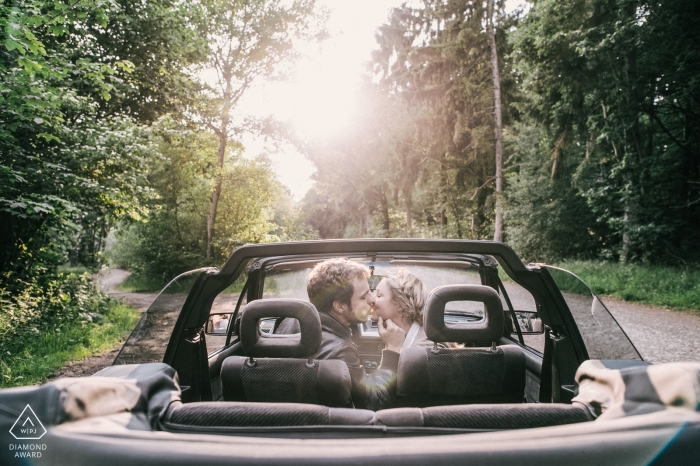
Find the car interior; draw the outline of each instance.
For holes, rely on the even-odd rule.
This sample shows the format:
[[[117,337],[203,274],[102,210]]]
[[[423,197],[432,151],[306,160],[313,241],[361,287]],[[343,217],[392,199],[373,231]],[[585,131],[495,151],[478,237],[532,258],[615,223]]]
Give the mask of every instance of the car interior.
[[[573,376],[579,364],[589,358],[569,314],[547,286],[547,273],[538,272],[528,283],[516,274],[499,272],[499,263],[489,254],[402,253],[269,255],[245,259],[236,271],[202,269],[190,282],[187,293],[161,293],[161,298],[182,309],[162,360],[177,370],[182,399],[170,404],[159,425],[165,431],[266,436],[331,438],[443,434],[531,428],[588,422],[596,418],[585,405],[571,401],[575,390]],[[424,329],[428,338],[435,343],[432,348],[414,347],[402,351],[396,376],[396,407],[375,411],[353,408],[350,372],[342,360],[312,360],[321,343],[321,327],[318,312],[306,296],[306,277],[315,264],[332,257],[346,257],[364,265],[371,271],[369,285],[373,291],[386,273],[395,267],[406,267],[423,281],[429,294],[424,311]],[[353,328],[353,338],[366,372],[377,370],[383,347],[375,322],[368,321]],[[296,319],[298,334],[275,334],[282,319]],[[114,364],[139,362],[128,349]]]

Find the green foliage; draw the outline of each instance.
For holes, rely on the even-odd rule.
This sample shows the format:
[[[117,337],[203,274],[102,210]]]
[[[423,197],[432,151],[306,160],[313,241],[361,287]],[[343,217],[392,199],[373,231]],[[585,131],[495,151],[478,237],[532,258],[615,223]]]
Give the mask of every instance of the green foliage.
[[[212,103],[193,78],[199,66],[211,58],[223,33],[237,42],[240,61],[225,71],[241,92],[220,96],[232,106],[256,76],[276,77],[281,60],[293,52],[293,40],[318,29],[311,24],[323,18],[313,13],[314,1],[210,1],[190,3],[171,0],[33,0],[0,4],[0,222],[0,297],[3,307],[0,317],[0,354],[33,352],[36,335],[56,334],[43,343],[67,344],[57,336],[105,314],[105,298],[91,289],[87,278],[55,271],[65,262],[94,269],[102,263],[108,232],[121,221],[123,237],[112,254],[115,261],[134,269],[139,280],[161,284],[183,271],[220,261],[238,244],[310,235],[291,207],[275,201],[285,197],[266,159],[245,160],[239,144],[226,142],[232,129],[226,116],[224,144],[219,152],[220,135],[200,130],[211,115],[201,109]],[[223,188],[212,257],[206,258],[206,216],[215,181]],[[178,122],[188,118],[196,119],[199,131]],[[289,227],[271,223],[272,218],[289,219]],[[258,13],[247,24],[252,8]],[[216,163],[217,152],[227,163]],[[244,25],[232,20],[230,14],[242,20]]]
[[[79,320],[62,327],[60,331],[48,329],[37,334],[27,335],[23,341],[20,349],[11,354],[4,351],[0,356],[0,388],[37,384],[43,382],[68,362],[78,360],[112,348],[126,338],[140,317],[139,311],[114,301],[107,301],[98,322],[87,323]]]
[[[294,0],[290,1],[274,0],[208,0],[201,2],[202,12],[200,20],[195,25],[197,32],[206,41],[205,65],[216,74],[216,86],[206,85],[202,94],[202,103],[197,109],[197,121],[205,124],[218,138],[216,170],[213,174],[214,180],[206,226],[206,258],[210,260],[215,254],[213,249],[229,248],[231,244],[225,245],[221,243],[222,236],[215,232],[220,215],[219,201],[228,194],[223,189],[224,178],[238,177],[237,173],[227,172],[226,161],[228,146],[234,143],[234,128],[240,132],[246,126],[265,126],[264,123],[250,124],[235,118],[235,110],[240,100],[252,84],[260,78],[277,79],[285,75],[285,66],[297,56],[294,46],[295,39],[323,38],[324,32],[321,24],[324,19],[323,12],[316,11],[316,0]],[[263,234],[261,228],[243,224],[242,228],[259,236]],[[214,244],[214,235],[219,235],[219,244]],[[224,210],[224,214],[232,213]]]
[[[136,275],[132,273],[118,286],[118,289],[123,292],[160,292],[168,282],[161,279],[154,279],[137,274]],[[125,269],[127,267],[122,265]]]
[[[5,288],[0,289],[0,301],[2,305],[2,312],[0,316],[0,354],[12,353],[22,348],[26,339],[33,338],[45,331],[60,332],[78,322],[88,322],[99,321],[107,309],[108,303],[105,296],[95,289],[88,274],[77,275],[73,274],[56,273],[42,276],[30,282],[24,282],[21,291],[12,291]]]
[[[553,262],[566,258],[594,258],[604,254],[605,241],[600,238],[609,235],[607,225],[601,223],[590,209],[585,199],[570,182],[570,177],[551,178],[549,149],[551,142],[545,131],[535,127],[517,126],[517,145],[520,149],[514,160],[518,165],[518,172],[508,176],[507,207],[505,218],[508,242],[521,256],[525,261],[542,262]],[[559,168],[560,172],[571,174],[576,168],[576,160],[570,157],[562,162],[564,166]]]
[[[109,104],[102,107],[110,114],[127,114],[140,123],[152,123],[165,114],[178,114],[196,105],[198,93],[201,87],[193,77],[192,68],[201,62],[206,45],[203,39],[191,25],[201,19],[200,2],[182,2],[175,0],[113,0],[117,6],[109,16],[106,27],[91,31],[96,41],[106,53],[99,54],[102,61],[108,61],[118,57],[129,60],[132,66],[130,73],[115,84]]]
[[[530,211],[548,208],[548,198],[555,203],[571,199],[571,193],[587,202],[586,210],[577,201],[571,212],[571,224],[589,232],[593,241],[575,240],[568,252],[556,247],[544,254],[550,257],[600,255],[625,261],[662,262],[673,260],[696,261],[700,234],[694,225],[700,216],[700,134],[698,130],[700,103],[697,99],[700,83],[700,53],[694,45],[700,38],[699,5],[676,0],[657,2],[626,0],[553,0],[536,3],[512,37],[519,76],[528,102],[524,105],[527,127],[534,126],[544,133],[542,140],[525,141],[520,155],[523,165],[518,178],[521,188],[537,185],[549,194],[538,200],[529,198],[524,189],[511,195],[516,205],[510,212],[512,237],[517,243],[519,233],[525,229],[534,237],[551,237],[561,230],[568,232],[567,222],[544,223]],[[551,173],[551,182],[547,183],[541,172],[530,168],[538,165]]]
[[[315,191],[305,202],[309,221],[323,237],[360,236],[419,236],[481,239],[492,237],[495,181],[493,87],[488,38],[484,26],[487,13],[483,2],[426,0],[403,5],[392,10],[388,21],[377,30],[378,49],[372,55],[373,84],[367,83],[364,89],[366,118],[355,134],[329,147],[315,147],[311,155],[318,168]],[[504,32],[512,25],[512,20],[502,14],[502,2],[497,2],[497,42],[503,58],[509,49]],[[503,77],[501,85],[504,102],[508,104],[517,97],[509,64],[505,62],[500,65]],[[512,115],[506,111],[505,122],[509,122]]]
[[[235,139],[241,131],[260,130],[276,125],[242,121],[234,117],[237,103],[251,84],[260,77],[275,78],[283,74],[285,61],[294,57],[294,39],[306,39],[323,30],[317,22],[324,18],[315,11],[315,0],[288,1],[264,0],[249,2],[212,0],[197,3],[190,21],[198,38],[202,64],[216,73],[218,86],[204,85],[197,98],[188,100],[188,112],[181,117],[162,118],[153,125],[155,150],[159,156],[150,166],[148,185],[157,195],[146,204],[149,212],[140,222],[125,221],[121,224],[115,245],[106,253],[110,262],[135,272],[123,286],[138,289],[158,289],[178,274],[199,267],[222,263],[238,245],[249,243],[313,237],[313,232],[299,221],[299,215],[289,201],[289,195],[274,178],[269,161],[263,156],[250,160],[242,157],[243,147]]]
[[[242,157],[239,146],[230,146],[222,180],[222,189],[212,258],[206,258],[206,222],[211,194],[215,180],[217,139],[209,132],[188,130],[165,118],[157,127],[157,145],[162,158],[152,164],[148,183],[158,196],[149,203],[149,214],[143,221],[124,224],[117,236],[117,243],[108,253],[109,259],[114,265],[132,270],[134,274],[124,286],[132,283],[140,289],[158,289],[180,273],[205,266],[223,263],[235,247],[247,243],[279,240],[271,232],[280,227],[272,223],[274,201],[281,188],[275,178],[268,160],[261,158],[249,160]]]
[[[497,1],[497,31],[504,115],[506,187],[505,240],[529,260],[555,261],[567,258],[601,258],[639,263],[700,262],[700,230],[696,225],[700,212],[700,48],[700,4],[676,0],[547,0],[535,2],[522,18],[505,16]],[[483,2],[425,0],[396,7],[377,32],[378,49],[372,55],[372,84],[365,85],[366,116],[357,132],[341,141],[310,149],[317,168],[316,185],[305,201],[304,215],[322,237],[363,236],[406,236],[474,238],[492,238],[494,215],[494,153],[493,92]]]
[[[596,294],[612,296],[619,299],[666,307],[671,309],[700,311],[700,272],[696,268],[641,265],[599,261],[565,261],[556,265],[578,275]]]
[[[181,11],[170,2],[146,2],[144,8],[134,7],[132,2],[101,1],[53,2],[36,0],[0,6],[0,20],[4,41],[0,49],[0,200],[0,221],[5,227],[0,235],[0,265],[2,286],[20,288],[21,280],[54,268],[68,259],[94,267],[99,261],[105,238],[115,220],[126,217],[137,219],[145,214],[144,203],[152,195],[145,178],[151,156],[148,130],[135,124],[131,116],[125,116],[125,89],[137,94],[143,86],[134,73],[145,66],[141,61],[136,69],[129,58],[147,52],[151,64],[165,59],[160,53],[167,48],[172,77],[177,75],[184,58],[168,48],[186,27],[180,14],[179,29],[169,28],[170,43],[160,36],[160,49],[147,51],[124,43],[108,30],[125,30],[115,25],[116,18],[127,18],[137,22],[160,21],[166,28],[165,15],[175,19]],[[151,94],[148,101],[158,100]],[[162,88],[159,95],[168,93]]]
[[[57,271],[64,274],[68,274],[81,275],[87,273],[93,273],[97,272],[97,271],[84,266],[78,266],[62,265],[57,268]]]

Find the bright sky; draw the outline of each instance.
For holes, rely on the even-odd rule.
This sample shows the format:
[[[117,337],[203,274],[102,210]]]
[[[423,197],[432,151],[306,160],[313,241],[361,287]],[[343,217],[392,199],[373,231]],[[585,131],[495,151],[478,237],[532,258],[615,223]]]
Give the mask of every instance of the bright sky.
[[[331,37],[320,44],[306,44],[301,51],[304,56],[297,64],[293,74],[287,82],[259,82],[243,97],[237,109],[240,113],[259,117],[274,116],[279,120],[292,124],[300,136],[309,139],[332,138],[343,133],[359,116],[356,104],[359,83],[372,50],[376,49],[375,31],[387,19],[390,8],[398,6],[407,0],[319,0],[320,4],[328,8],[330,12],[327,29]],[[248,135],[243,141],[247,156],[252,158],[266,151],[274,166],[279,180],[289,188],[295,199],[300,200],[312,185],[311,177],[315,170],[313,164],[295,149],[287,146],[276,152],[266,150],[265,141]],[[515,5],[519,4],[521,0],[508,0],[509,7]]]

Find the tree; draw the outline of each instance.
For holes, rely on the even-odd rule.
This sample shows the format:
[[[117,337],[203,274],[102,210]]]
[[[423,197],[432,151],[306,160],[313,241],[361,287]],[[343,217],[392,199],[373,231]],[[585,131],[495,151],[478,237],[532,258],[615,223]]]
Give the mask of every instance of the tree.
[[[201,19],[201,9],[198,2],[183,2],[176,0],[112,0],[118,7],[110,14],[104,27],[94,27],[89,30],[100,50],[99,57],[102,62],[112,63],[116,60],[128,60],[133,66],[131,73],[124,79],[114,83],[114,90],[109,101],[102,102],[103,110],[109,114],[126,114],[140,123],[151,124],[164,114],[181,114],[193,106],[201,88],[191,71],[202,59],[206,45],[192,25]]]
[[[487,13],[488,17],[487,20],[493,79],[494,99],[494,125],[495,141],[496,189],[495,187],[496,200],[494,230],[494,241],[502,241],[503,237],[502,233],[503,213],[503,201],[502,197],[503,185],[503,129],[501,107],[501,96],[498,51],[496,41],[496,35],[494,23],[494,0],[488,0]]]
[[[209,49],[205,65],[216,73],[216,85],[209,88],[210,99],[207,107],[200,114],[209,129],[215,133],[219,141],[216,179],[211,195],[207,226],[206,256],[211,257],[218,206],[222,191],[226,149],[236,129],[231,117],[240,99],[257,78],[274,78],[280,76],[282,63],[294,56],[294,38],[309,38],[315,30],[315,22],[319,18],[314,14],[315,0],[296,0],[289,2],[278,0],[204,0],[202,4],[202,19],[197,25],[200,35],[206,39]]]
[[[211,257],[206,257],[206,224],[210,192],[215,181],[217,137],[208,131],[184,127],[172,119],[165,118],[158,121],[153,130],[160,158],[151,164],[148,180],[156,195],[146,204],[148,213],[142,222],[129,222],[122,226],[115,248],[109,252],[111,261],[132,270],[140,277],[163,285],[179,274],[192,269],[223,262],[236,247],[246,243],[274,240],[270,232],[279,228],[273,222],[275,196],[280,188],[268,160],[262,157],[250,161],[242,157],[240,147],[230,144],[227,149],[227,162],[222,175],[223,190],[217,235],[213,240]]]
[[[569,0],[538,2],[515,34],[514,43],[527,104],[527,123],[546,130],[552,183],[567,190],[573,187],[577,195],[586,201],[590,214],[581,216],[577,222],[593,217],[595,222],[579,223],[598,244],[579,243],[589,249],[576,252],[585,256],[599,249],[602,254],[625,261],[643,261],[692,260],[700,240],[697,228],[690,227],[698,216],[700,170],[698,160],[698,96],[700,83],[695,77],[700,69],[700,56],[695,45],[700,39],[697,6],[674,0],[651,2],[640,0]]]
[[[143,189],[145,152],[142,143],[146,135],[127,118],[116,116],[107,119],[98,110],[101,101],[108,100],[116,82],[127,76],[132,67],[130,62],[115,60],[105,63],[101,61],[88,30],[92,27],[105,27],[109,16],[116,8],[114,4],[87,0],[71,5],[60,2],[29,1],[0,7],[0,23],[5,39],[0,50],[0,192],[0,221],[3,225],[3,236],[0,251],[1,285],[21,286],[21,279],[41,275],[63,261],[74,242],[70,234],[86,217],[138,215],[138,204],[149,192]]]
[[[421,8],[402,7],[393,10],[388,23],[380,28],[377,35],[379,50],[372,55],[375,68],[387,93],[403,101],[412,109],[417,109],[414,119],[416,128],[411,144],[422,155],[420,167],[415,167],[425,185],[432,184],[432,207],[426,205],[429,195],[423,196],[423,206],[427,207],[426,222],[439,225],[440,234],[477,238],[493,237],[493,186],[495,167],[494,152],[498,141],[490,135],[497,135],[493,100],[494,90],[493,69],[483,65],[495,56],[490,49],[489,35],[484,33],[484,24],[489,25],[488,10],[480,2],[431,0],[422,2]],[[506,103],[513,93],[512,79],[498,80]],[[494,31],[494,39],[504,51],[509,48],[502,31]]]

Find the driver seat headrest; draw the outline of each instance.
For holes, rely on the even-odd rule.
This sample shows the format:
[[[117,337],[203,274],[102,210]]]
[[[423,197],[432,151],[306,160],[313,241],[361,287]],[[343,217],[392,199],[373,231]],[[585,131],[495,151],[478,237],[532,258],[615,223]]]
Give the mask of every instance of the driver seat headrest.
[[[322,332],[319,314],[313,304],[302,300],[286,298],[272,298],[255,300],[247,304],[242,314],[240,328],[240,338],[244,353],[251,357],[284,358],[306,358],[315,354],[320,347]],[[294,334],[268,334],[260,331],[259,321],[265,318],[293,318],[299,321],[301,332]]]

